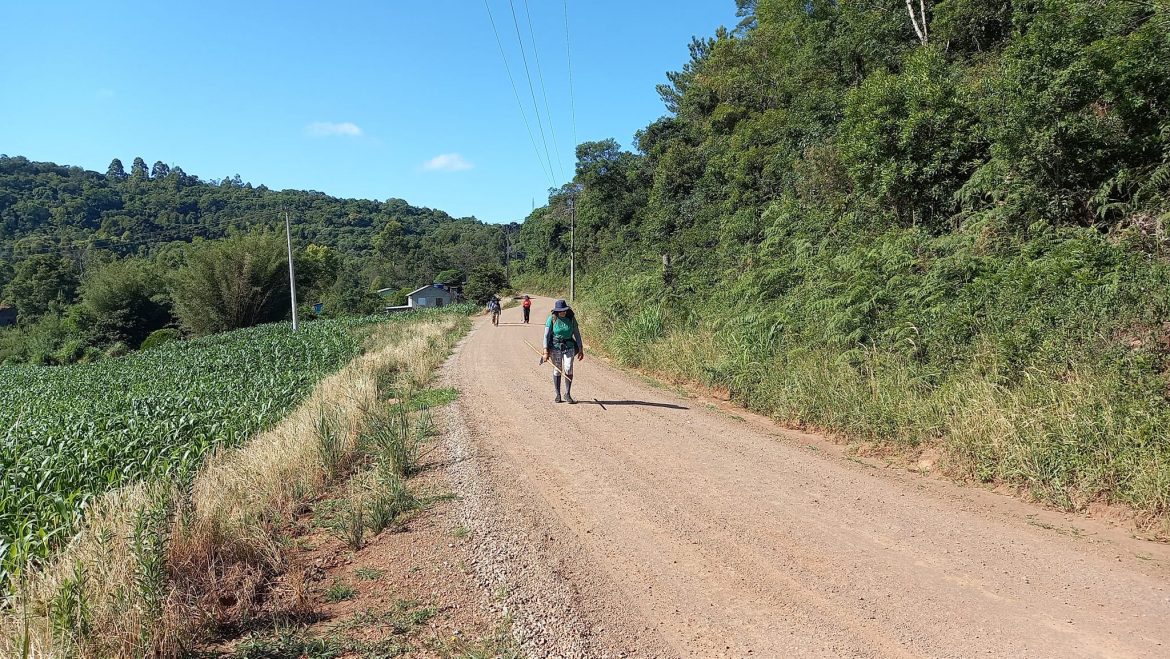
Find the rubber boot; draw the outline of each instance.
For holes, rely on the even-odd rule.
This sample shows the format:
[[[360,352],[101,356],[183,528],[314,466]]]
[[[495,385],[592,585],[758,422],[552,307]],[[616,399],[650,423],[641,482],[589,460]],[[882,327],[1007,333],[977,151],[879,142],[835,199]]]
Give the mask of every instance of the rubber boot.
[[[565,389],[565,395],[564,399],[566,403],[573,404],[576,402],[571,395],[572,380],[572,376],[566,376]]]
[[[553,374],[553,381],[556,393],[556,396],[553,403],[559,403],[563,402],[561,395],[561,377],[559,373]]]

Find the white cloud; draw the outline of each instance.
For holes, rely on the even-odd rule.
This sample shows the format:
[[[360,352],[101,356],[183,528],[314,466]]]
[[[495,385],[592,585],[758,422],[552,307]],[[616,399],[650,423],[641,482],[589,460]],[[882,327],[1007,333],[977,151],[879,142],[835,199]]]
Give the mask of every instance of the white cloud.
[[[456,153],[441,154],[425,162],[422,166],[424,170],[433,171],[454,172],[467,170],[473,168],[474,164],[466,160],[460,155]]]
[[[343,122],[339,123],[329,122],[314,122],[305,127],[305,132],[309,135],[315,137],[328,137],[332,136],[359,137],[363,134],[362,128],[351,122]]]

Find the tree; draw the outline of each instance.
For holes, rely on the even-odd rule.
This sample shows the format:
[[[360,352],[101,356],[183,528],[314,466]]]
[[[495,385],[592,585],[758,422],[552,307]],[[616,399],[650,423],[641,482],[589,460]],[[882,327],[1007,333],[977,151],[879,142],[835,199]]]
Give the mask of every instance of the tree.
[[[151,178],[153,179],[160,180],[166,178],[170,172],[170,167],[161,161],[156,161],[152,167],[151,172]]]
[[[914,32],[922,44],[926,44],[929,39],[926,10],[924,0],[918,0],[918,6],[917,15],[911,0],[905,0],[907,9]]]
[[[357,315],[365,315],[374,313],[387,304],[376,292],[372,291],[368,281],[364,279],[354,267],[344,267],[338,274],[324,301],[325,306],[324,311],[328,316]]]
[[[467,284],[464,292],[468,299],[479,304],[485,304],[493,294],[497,294],[508,286],[508,281],[505,273],[502,268],[496,265],[481,265],[472,270],[468,278]]]
[[[320,298],[334,284],[339,272],[340,262],[339,256],[335,250],[321,245],[311,244],[295,255],[298,293],[304,302],[309,303]]]
[[[127,176],[122,163],[120,159],[114,158],[109,165],[106,176],[117,181],[124,180]]]
[[[438,283],[450,286],[460,286],[463,282],[463,274],[458,268],[452,268],[443,271],[436,275],[434,283]]]
[[[187,257],[187,264],[176,276],[172,291],[175,312],[184,327],[194,334],[203,335],[276,321],[286,317],[288,296],[287,261],[283,236],[273,233],[240,236],[192,246]]]
[[[130,173],[131,178],[142,180],[148,178],[148,170],[145,161],[140,157],[136,157],[132,163],[131,174]]]
[[[2,293],[14,276],[14,269],[7,259],[0,262],[0,293]]]
[[[131,346],[137,346],[155,330],[165,327],[173,321],[165,278],[156,265],[143,259],[127,259],[109,263],[92,272],[81,284],[80,295],[83,314],[96,338],[100,343],[112,343],[120,341]]]
[[[13,277],[4,290],[4,299],[15,307],[22,323],[29,322],[56,308],[64,308],[73,302],[77,288],[79,274],[76,264],[70,259],[44,254],[33,256],[17,264],[14,270]]]

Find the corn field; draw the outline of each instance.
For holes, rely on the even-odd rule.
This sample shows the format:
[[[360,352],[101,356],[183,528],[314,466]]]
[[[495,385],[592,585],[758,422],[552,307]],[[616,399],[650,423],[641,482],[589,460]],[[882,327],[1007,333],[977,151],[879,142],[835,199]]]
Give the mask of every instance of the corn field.
[[[267,325],[165,346],[100,363],[58,367],[0,367],[0,585],[30,561],[44,557],[70,539],[80,512],[96,495],[142,479],[163,479],[181,482],[189,478],[213,446],[238,444],[284,416],[322,377],[339,369],[361,351],[360,341],[350,329],[370,321],[350,320],[307,322],[295,335],[287,324]]]

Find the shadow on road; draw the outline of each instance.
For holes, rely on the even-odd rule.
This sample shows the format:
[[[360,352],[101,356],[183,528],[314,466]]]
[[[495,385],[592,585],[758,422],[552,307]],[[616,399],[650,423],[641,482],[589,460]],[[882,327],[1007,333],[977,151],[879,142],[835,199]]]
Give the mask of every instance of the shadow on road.
[[[578,402],[585,404],[595,404],[601,406],[603,410],[608,406],[643,406],[664,408],[682,410],[687,410],[690,408],[683,406],[674,404],[633,400],[608,400],[604,401],[596,399],[591,400],[583,400]]]

